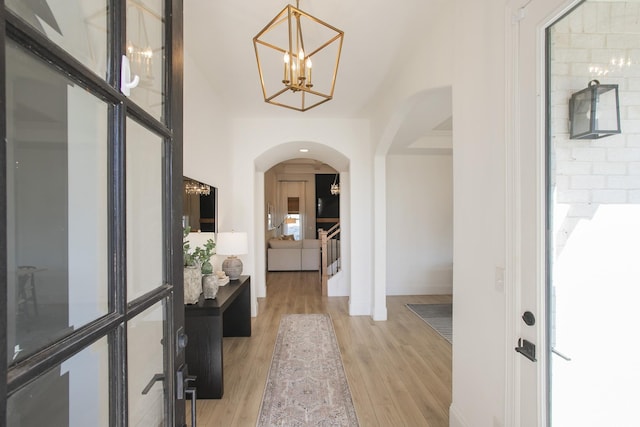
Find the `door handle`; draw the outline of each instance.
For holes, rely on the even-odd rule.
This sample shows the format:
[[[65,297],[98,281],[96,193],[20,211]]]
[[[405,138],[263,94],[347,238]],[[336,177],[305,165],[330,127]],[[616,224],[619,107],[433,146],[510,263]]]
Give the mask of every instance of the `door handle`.
[[[198,378],[196,376],[188,374],[188,366],[185,364],[180,367],[176,372],[176,390],[177,398],[181,400],[186,398],[185,396],[189,390],[188,386],[190,382],[194,381]],[[193,389],[195,390],[195,386]]]
[[[197,398],[196,387],[187,387],[185,390],[185,395],[189,395],[190,396],[191,404],[191,425],[192,427],[196,427],[196,404]]]
[[[518,345],[515,349],[515,351],[521,354],[533,362],[536,362],[536,354],[535,356],[536,350],[535,346],[536,345],[525,339],[520,338],[518,341]]]
[[[188,343],[188,336],[184,331],[183,327],[180,327],[176,334],[177,338],[176,339],[176,345],[177,347],[176,352],[178,353],[187,347]]]
[[[531,326],[535,325],[536,319],[535,320],[535,316],[532,312],[528,311],[525,311],[522,316],[522,318],[526,325]]]
[[[197,395],[195,386],[189,387],[189,383],[196,380],[196,376],[188,374],[188,365],[184,364],[176,372],[176,385],[177,389],[176,392],[178,400],[186,399],[189,394],[191,401],[191,417],[192,427],[196,427],[196,405]]]
[[[571,361],[572,359],[564,354],[558,351],[554,348],[552,348],[551,351],[558,356],[563,359],[567,361]]]
[[[142,392],[142,395],[146,395],[157,381],[163,381],[165,377],[164,376],[163,374],[155,374],[150,381],[145,387]]]

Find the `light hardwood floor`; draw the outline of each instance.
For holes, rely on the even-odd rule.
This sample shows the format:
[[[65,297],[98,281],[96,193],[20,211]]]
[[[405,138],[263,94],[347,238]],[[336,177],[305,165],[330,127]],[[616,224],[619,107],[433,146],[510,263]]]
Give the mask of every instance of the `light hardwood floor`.
[[[376,322],[369,316],[348,316],[348,297],[321,297],[318,273],[300,272],[268,273],[267,280],[267,298],[259,298],[259,315],[252,320],[252,336],[248,338],[224,338],[224,397],[219,400],[197,400],[197,423],[198,427],[229,426],[255,426],[260,406],[281,316],[290,313],[329,313],[333,322],[358,418],[361,426],[417,426],[444,427],[449,425],[448,412],[451,401],[451,345],[405,307],[405,303],[436,303],[451,302],[451,296],[409,296],[387,297],[388,321]]]

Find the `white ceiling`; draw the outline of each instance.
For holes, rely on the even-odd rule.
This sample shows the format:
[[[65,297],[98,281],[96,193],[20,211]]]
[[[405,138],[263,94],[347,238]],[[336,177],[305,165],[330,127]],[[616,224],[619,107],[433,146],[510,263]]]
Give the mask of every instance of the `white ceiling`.
[[[410,51],[420,33],[437,17],[430,14],[430,6],[441,0],[407,0],[400,2],[373,0],[301,0],[299,8],[345,32],[343,47],[333,100],[303,113],[271,105],[264,102],[260,85],[252,39],[272,19],[286,6],[287,2],[282,0],[188,0],[184,2],[185,24],[185,51],[209,80],[227,111],[234,117],[281,117],[334,118],[367,117],[370,105],[385,101],[379,95],[402,62],[403,55]],[[399,131],[401,139],[393,144],[394,152],[411,151],[410,146],[415,143],[414,151],[425,155],[424,148],[439,148],[448,137],[450,147],[450,129],[433,134],[432,128],[425,129],[426,122],[435,127],[451,116],[450,90],[448,90],[449,101],[443,104],[441,94],[431,100],[425,99],[418,103]],[[431,114],[432,118],[425,120],[425,114]]]

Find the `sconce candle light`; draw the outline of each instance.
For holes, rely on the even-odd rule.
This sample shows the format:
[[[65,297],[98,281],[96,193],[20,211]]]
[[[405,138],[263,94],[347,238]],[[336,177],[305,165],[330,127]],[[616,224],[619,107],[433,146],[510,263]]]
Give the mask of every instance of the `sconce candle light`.
[[[614,84],[602,84],[597,80],[593,80],[589,82],[588,87],[572,95],[569,103],[570,135],[570,139],[597,139],[612,135],[621,133],[618,89],[618,85]]]

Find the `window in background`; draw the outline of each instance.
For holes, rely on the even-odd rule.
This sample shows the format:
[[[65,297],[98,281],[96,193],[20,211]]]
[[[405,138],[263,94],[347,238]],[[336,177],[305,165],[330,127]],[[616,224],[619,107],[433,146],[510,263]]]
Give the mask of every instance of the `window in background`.
[[[295,240],[300,240],[301,238],[300,229],[301,231],[301,226],[300,205],[298,197],[287,197],[287,219],[284,225],[285,229],[283,234],[293,235]]]

